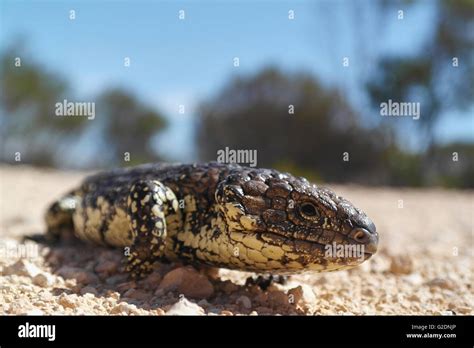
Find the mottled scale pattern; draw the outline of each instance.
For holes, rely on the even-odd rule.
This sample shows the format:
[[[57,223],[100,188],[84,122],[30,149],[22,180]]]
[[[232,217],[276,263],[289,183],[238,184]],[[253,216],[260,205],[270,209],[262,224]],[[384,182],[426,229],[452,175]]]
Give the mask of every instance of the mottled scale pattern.
[[[378,234],[372,221],[359,209],[330,190],[310,183],[306,179],[274,170],[243,167],[238,165],[212,162],[201,164],[151,164],[100,173],[86,178],[82,185],[52,204],[46,215],[49,237],[59,237],[66,230],[73,231],[78,238],[98,244],[129,249],[128,266],[131,273],[141,275],[148,272],[155,261],[166,260],[179,260],[196,265],[208,265],[248,271],[279,273],[295,273],[308,270],[327,271],[352,267],[362,262],[375,252],[378,241]],[[327,256],[327,247],[334,244],[346,246],[364,246],[364,258]]]

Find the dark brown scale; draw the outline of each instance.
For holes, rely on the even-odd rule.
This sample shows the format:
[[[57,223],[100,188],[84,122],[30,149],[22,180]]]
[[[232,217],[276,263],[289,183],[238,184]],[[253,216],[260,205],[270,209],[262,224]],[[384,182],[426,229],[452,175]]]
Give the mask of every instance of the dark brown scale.
[[[269,206],[264,198],[261,197],[245,196],[242,199],[243,206],[245,207],[246,211],[250,214],[259,214]]]
[[[281,210],[267,209],[263,214],[263,216],[265,223],[270,224],[278,224],[283,222],[287,220],[287,217],[285,212]]]
[[[245,194],[253,196],[260,196],[264,194],[268,188],[268,184],[267,186],[263,181],[251,180],[246,182],[242,185],[243,191],[244,189]]]
[[[287,200],[283,198],[279,197],[276,197],[272,199],[272,208],[278,210],[285,210],[287,205]]]

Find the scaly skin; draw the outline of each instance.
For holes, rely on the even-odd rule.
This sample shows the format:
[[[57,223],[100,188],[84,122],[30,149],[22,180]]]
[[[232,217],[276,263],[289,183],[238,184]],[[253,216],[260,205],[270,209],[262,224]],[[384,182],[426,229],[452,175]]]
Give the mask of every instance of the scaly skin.
[[[73,230],[80,239],[99,244],[125,248],[128,256],[128,269],[133,276],[141,276],[149,272],[153,263],[162,260],[174,261],[179,260],[198,266],[205,265],[265,273],[288,274],[306,271],[330,271],[354,267],[370,257],[377,250],[378,236],[374,225],[368,217],[348,201],[329,190],[309,183],[306,179],[267,169],[258,169],[211,162],[212,163],[187,165],[153,164],[101,173],[87,178],[79,188],[70,192],[51,206],[46,215],[49,237],[57,237],[66,230]],[[335,245],[345,247],[363,247],[361,256],[342,252],[328,254],[328,248]]]

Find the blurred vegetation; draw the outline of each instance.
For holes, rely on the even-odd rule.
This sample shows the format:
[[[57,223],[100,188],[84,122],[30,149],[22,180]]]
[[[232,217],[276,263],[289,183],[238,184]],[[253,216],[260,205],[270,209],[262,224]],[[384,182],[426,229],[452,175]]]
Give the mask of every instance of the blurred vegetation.
[[[55,112],[55,104],[65,99],[69,102],[84,102],[83,98],[76,97],[67,82],[56,74],[48,71],[42,66],[35,62],[22,46],[10,47],[0,54],[0,88],[2,92],[0,98],[0,123],[1,127],[0,152],[0,159],[5,162],[15,163],[15,153],[22,153],[21,162],[44,166],[63,166],[65,162],[70,167],[104,167],[130,165],[159,160],[159,156],[151,148],[151,138],[165,127],[166,123],[163,117],[152,108],[144,104],[130,92],[117,88],[108,89],[99,95],[88,97],[88,102],[95,102],[95,118],[89,121],[87,117],[56,117]],[[78,147],[86,141],[88,146],[87,157]],[[71,159],[72,153],[77,154],[77,158]],[[22,61],[18,62],[17,57],[22,57]]]
[[[272,67],[246,79],[238,77],[227,86],[213,99],[203,104],[200,111],[201,119],[198,132],[198,147],[203,158],[208,160],[215,159],[217,150],[227,147],[234,149],[256,149],[258,154],[258,166],[276,166],[282,169],[291,168],[293,172],[314,172],[313,176],[324,180],[339,181],[348,180],[361,181],[372,173],[383,169],[384,152],[394,141],[389,131],[381,128],[368,130],[361,127],[356,113],[336,90],[327,89],[311,78],[305,75],[285,75]],[[344,152],[349,153],[349,161],[343,161]],[[290,113],[290,107],[294,105],[294,115]],[[372,181],[378,181],[373,176]]]
[[[54,106],[57,101],[62,100],[69,91],[69,87],[64,80],[49,72],[33,62],[26,64],[18,59],[13,48],[3,52],[0,58],[0,88],[2,92],[0,96],[1,108],[0,120],[1,132],[0,149],[2,149],[2,161],[14,161],[13,152],[26,153],[28,148],[28,160],[32,163],[46,165],[54,165],[54,156],[62,139],[69,134],[73,134],[82,128],[84,119],[78,118],[73,118],[68,122],[64,122],[64,119],[56,118],[56,122],[51,122],[50,118],[54,115]],[[14,65],[19,64],[21,68]]]
[[[414,124],[410,122],[410,126],[419,126],[421,132],[417,135],[424,138],[428,149],[435,140],[433,132],[434,126],[444,111],[466,110],[472,106],[474,99],[474,0],[440,0],[436,3],[434,29],[417,55],[407,57],[402,55],[383,57],[380,61],[375,73],[367,83],[367,90],[375,107],[390,99],[397,101],[408,101],[415,100],[420,102],[422,107],[421,112],[423,116]],[[400,2],[384,2],[381,11],[393,11],[406,6],[400,6]],[[393,126],[407,126],[407,123],[392,118]],[[410,6],[417,2],[402,2]]]
[[[103,151],[108,153],[110,157],[110,166],[122,162],[126,153],[130,153],[130,165],[159,160],[158,156],[153,150],[151,146],[151,138],[165,128],[166,124],[165,119],[151,108],[138,101],[131,93],[120,89],[111,89],[99,96],[97,103],[97,107],[103,114],[103,118],[105,122],[103,126],[103,140],[105,144]]]

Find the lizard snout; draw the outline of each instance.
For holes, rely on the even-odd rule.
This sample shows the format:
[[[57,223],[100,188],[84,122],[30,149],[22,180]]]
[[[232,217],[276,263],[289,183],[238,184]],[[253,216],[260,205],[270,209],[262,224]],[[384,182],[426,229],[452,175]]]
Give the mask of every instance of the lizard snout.
[[[378,243],[378,235],[375,228],[375,226],[372,222],[371,225],[366,228],[356,227],[351,233],[352,238],[358,243],[363,244],[365,249],[364,252],[369,254],[373,254],[377,251]]]

